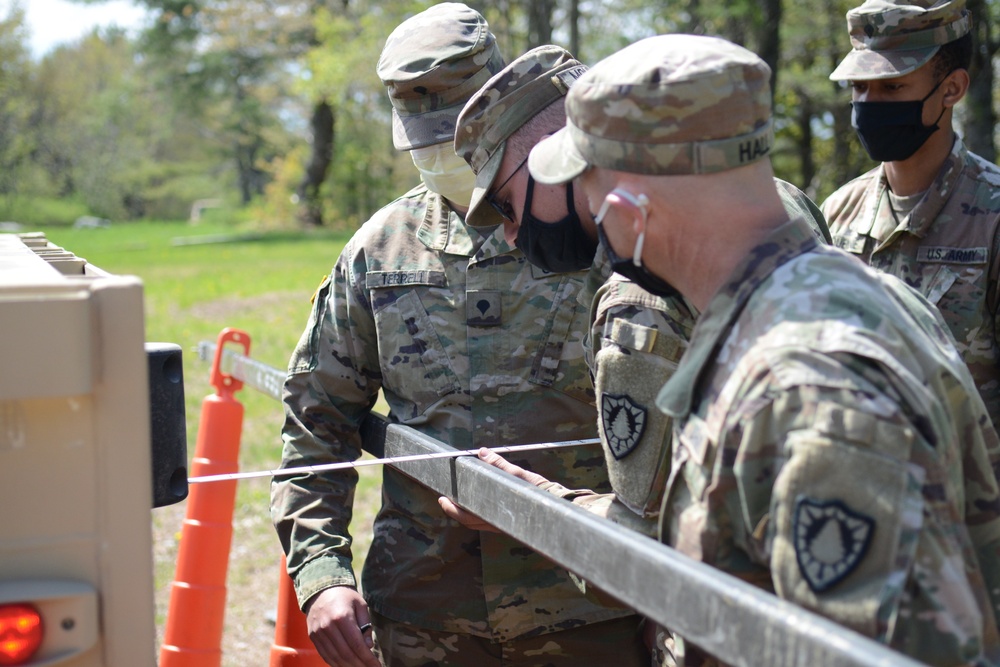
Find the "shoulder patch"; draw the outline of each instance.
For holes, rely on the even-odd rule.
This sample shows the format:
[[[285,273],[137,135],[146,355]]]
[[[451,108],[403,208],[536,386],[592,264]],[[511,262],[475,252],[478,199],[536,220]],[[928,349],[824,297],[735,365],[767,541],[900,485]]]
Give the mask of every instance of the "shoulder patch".
[[[804,496],[797,499],[793,522],[794,547],[800,572],[814,593],[820,593],[829,589],[841,581],[852,572],[863,559],[869,547],[875,526],[874,519],[851,509],[841,501],[817,501]]]
[[[634,450],[640,441],[647,422],[647,408],[637,404],[629,395],[617,395],[603,394],[601,401],[601,414],[600,423],[602,434],[616,460],[624,458]]]
[[[310,299],[310,304],[314,304],[316,299],[320,292],[323,288],[330,280],[330,274],[326,274],[323,278],[320,283],[315,290]]]

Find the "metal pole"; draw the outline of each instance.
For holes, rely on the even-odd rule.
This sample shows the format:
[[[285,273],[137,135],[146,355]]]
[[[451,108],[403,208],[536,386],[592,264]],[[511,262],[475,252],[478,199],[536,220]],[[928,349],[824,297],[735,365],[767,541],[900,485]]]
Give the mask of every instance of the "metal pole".
[[[599,517],[472,457],[447,457],[394,463],[398,469],[440,494],[448,496],[473,513],[620,600],[642,614],[671,629],[728,664],[744,667],[877,667],[919,667],[919,663],[868,638],[714,568],[688,558],[661,543]],[[390,423],[374,414],[362,426],[363,447],[377,456],[398,457],[456,451],[447,445],[405,426]],[[284,373],[227,351],[223,358],[233,357],[232,376],[279,399]],[[210,349],[211,343],[200,343],[199,354]]]

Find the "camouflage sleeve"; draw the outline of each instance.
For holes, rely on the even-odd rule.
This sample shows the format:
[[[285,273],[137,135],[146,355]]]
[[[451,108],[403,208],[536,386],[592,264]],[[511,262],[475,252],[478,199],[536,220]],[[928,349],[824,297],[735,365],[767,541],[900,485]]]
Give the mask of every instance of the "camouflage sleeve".
[[[358,428],[374,404],[381,384],[373,319],[363,292],[355,285],[353,261],[364,261],[348,244],[329,278],[324,282],[315,297],[308,324],[290,360],[283,396],[285,420],[282,432],[283,445],[282,468],[356,460],[361,454]],[[357,585],[351,565],[351,540],[349,532],[357,474],[353,469],[331,473],[301,475],[276,479],[271,486],[271,516],[287,558],[288,571],[294,581],[300,606],[321,590],[338,585]]]
[[[538,487],[551,494],[569,501],[591,514],[598,516],[650,537],[657,537],[657,521],[642,518],[622,504],[614,493],[601,494],[587,489],[570,489],[555,482],[550,481],[543,484]]]
[[[595,359],[596,353],[600,348],[603,331],[603,322],[596,321],[600,314],[597,310],[598,302],[597,295],[600,289],[608,280],[612,274],[611,266],[603,247],[599,246],[595,254],[594,262],[585,280],[584,285],[578,296],[578,301],[590,315],[591,327],[585,331],[583,344],[585,360],[592,380],[596,372]]]
[[[739,427],[725,433],[721,456],[732,462],[731,479],[714,479],[707,506],[726,506],[728,520],[708,519],[716,531],[730,536],[752,560],[767,568],[776,594],[930,664],[971,664],[988,646],[996,647],[996,630],[982,625],[988,616],[984,577],[978,566],[960,492],[955,494],[955,457],[923,439],[919,430],[884,398],[831,385],[802,385],[776,393],[773,401],[748,388],[747,413],[740,416]],[[682,446],[690,440],[691,433],[681,436]],[[740,559],[717,553],[735,563]],[[702,548],[712,541],[701,539]]]
[[[640,518],[653,519],[658,515],[670,460],[671,419],[655,407],[655,399],[661,387],[673,376],[696,321],[693,312],[682,300],[657,298],[620,276],[613,276],[598,292],[594,307],[595,365],[595,388],[598,406],[598,425],[610,481],[620,501]]]
[[[996,235],[994,239],[991,257],[991,262],[986,299],[987,306],[993,319],[994,333],[994,337],[998,344],[1000,344],[1000,227],[998,227]]]

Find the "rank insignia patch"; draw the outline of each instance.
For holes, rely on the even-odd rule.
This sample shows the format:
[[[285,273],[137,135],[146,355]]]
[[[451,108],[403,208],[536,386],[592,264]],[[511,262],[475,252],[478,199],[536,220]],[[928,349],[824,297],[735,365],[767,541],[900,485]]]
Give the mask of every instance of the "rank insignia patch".
[[[467,294],[467,325],[475,327],[495,327],[502,325],[502,294],[498,291],[470,290]]]
[[[612,453],[617,460],[622,459],[633,451],[639,442],[646,425],[647,409],[637,404],[628,395],[615,395],[603,394],[601,404],[601,431]]]
[[[856,568],[867,552],[875,525],[874,519],[849,509],[842,501],[817,501],[801,496],[796,504],[793,524],[794,546],[800,571],[811,589],[816,593],[826,591],[842,580]]]

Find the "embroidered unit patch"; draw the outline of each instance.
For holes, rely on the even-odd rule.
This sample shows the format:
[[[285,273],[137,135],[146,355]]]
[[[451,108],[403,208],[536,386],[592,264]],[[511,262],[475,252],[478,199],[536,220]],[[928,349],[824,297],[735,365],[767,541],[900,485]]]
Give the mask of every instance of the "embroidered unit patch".
[[[646,425],[647,409],[637,404],[627,395],[617,395],[603,394],[601,405],[601,427],[602,433],[614,457],[619,460],[631,453],[639,443]]]
[[[496,327],[502,325],[502,294],[498,291],[492,291],[476,290],[467,292],[467,325],[473,327]]]
[[[875,522],[872,518],[852,510],[840,501],[819,501],[800,496],[796,504],[793,524],[794,546],[800,571],[811,589],[818,594],[831,588],[852,572],[862,560],[870,544]]]

